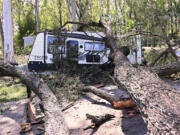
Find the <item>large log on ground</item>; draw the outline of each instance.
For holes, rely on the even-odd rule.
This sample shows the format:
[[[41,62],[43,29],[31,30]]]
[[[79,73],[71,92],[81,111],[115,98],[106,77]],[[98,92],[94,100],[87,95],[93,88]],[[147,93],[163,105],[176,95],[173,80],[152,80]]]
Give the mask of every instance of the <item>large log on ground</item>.
[[[26,73],[26,72],[19,70],[12,66],[1,64],[0,65],[0,76],[6,76],[17,77],[30,89],[42,100],[42,104],[44,109],[45,117],[45,134],[48,135],[68,135],[69,133],[69,131],[64,120],[63,116],[61,112],[61,108],[56,97],[52,92],[44,81]]]
[[[100,90],[93,86],[84,86],[86,87],[82,87],[82,91],[86,92],[90,92],[104,99],[110,103],[113,104],[113,101],[117,101],[117,99],[115,97],[108,93],[104,91]]]
[[[127,108],[134,107],[136,106],[135,102],[131,99],[127,98],[129,99],[125,98],[127,99],[121,99],[121,100],[116,98],[112,95],[102,90],[95,88],[97,87],[91,86],[84,86],[86,87],[82,87],[82,88],[84,92],[90,92],[104,99],[110,103],[111,103],[112,107],[116,109],[122,109]]]
[[[174,74],[180,72],[180,61],[176,62],[174,62],[170,64],[161,66],[153,67],[151,67],[151,70],[155,72],[157,74],[161,76],[164,76]]]
[[[113,52],[112,56],[113,56],[115,66],[114,77],[116,82],[119,86],[121,88],[123,87],[131,96],[136,103],[136,104],[138,108],[141,113],[144,120],[147,124],[148,132],[147,134],[151,134],[155,135],[160,134],[160,135],[169,134],[177,135],[180,134],[180,93],[169,85],[160,79],[157,74],[151,72],[148,68],[144,67],[138,67],[136,68],[131,65],[127,59],[120,50],[116,39],[113,35],[111,29],[105,26],[106,30],[106,34],[107,38],[106,42],[107,46],[111,48],[111,52]]]

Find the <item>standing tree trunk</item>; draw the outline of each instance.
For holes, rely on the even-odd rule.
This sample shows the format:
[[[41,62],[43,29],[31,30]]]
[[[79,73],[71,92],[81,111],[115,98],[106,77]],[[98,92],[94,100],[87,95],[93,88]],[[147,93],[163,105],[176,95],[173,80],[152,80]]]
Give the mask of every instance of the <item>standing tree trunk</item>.
[[[3,27],[2,18],[2,14],[0,14],[0,32],[1,40],[1,44],[3,55],[4,58],[4,50],[3,52],[4,48],[4,34]],[[1,4],[2,4],[0,0],[0,6],[1,8]]]
[[[62,3],[61,2],[63,1],[59,0],[58,1],[58,6],[59,14],[59,18],[60,28],[62,25],[62,8],[61,10],[62,6]]]
[[[106,27],[107,44],[111,49],[113,53],[114,59],[115,68],[114,75],[116,82],[120,88],[124,88],[131,96],[134,101],[135,101],[138,108],[141,113],[144,120],[147,124],[148,130],[148,134],[154,134],[152,135],[163,134],[169,134],[178,135],[180,132],[180,93],[176,90],[160,79],[157,75],[152,72],[146,67],[138,67],[136,68],[131,65],[127,59],[120,50],[118,46],[118,43],[113,35],[111,30],[110,27]]]
[[[13,37],[12,24],[11,9],[11,0],[4,0],[3,3],[4,12],[3,10],[4,22],[4,61],[5,63],[9,63],[14,62],[14,56],[13,41]]]
[[[72,1],[72,21],[75,22],[77,21],[77,19],[76,15],[77,11],[76,0],[72,0],[71,3]],[[77,25],[75,24],[73,24],[73,31],[76,31],[77,29]]]
[[[38,0],[35,0],[35,9],[36,23],[36,32],[39,32],[40,31],[40,27],[39,16],[39,7]]]
[[[2,50],[4,50],[4,37],[3,26],[1,18],[0,19],[0,32],[1,40]],[[2,51],[3,53],[3,57],[4,55],[4,51]]]

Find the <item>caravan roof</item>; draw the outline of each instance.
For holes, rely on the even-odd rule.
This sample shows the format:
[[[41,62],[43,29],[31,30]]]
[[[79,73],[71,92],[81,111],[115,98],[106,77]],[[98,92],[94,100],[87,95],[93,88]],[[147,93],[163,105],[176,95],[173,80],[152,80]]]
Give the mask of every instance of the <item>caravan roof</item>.
[[[68,37],[76,38],[89,40],[100,41],[104,41],[105,35],[104,33],[100,32],[70,32],[72,31],[64,32],[65,31],[58,33],[58,34],[52,31],[53,32],[47,32],[48,34],[57,35],[59,34],[59,36],[63,36]]]

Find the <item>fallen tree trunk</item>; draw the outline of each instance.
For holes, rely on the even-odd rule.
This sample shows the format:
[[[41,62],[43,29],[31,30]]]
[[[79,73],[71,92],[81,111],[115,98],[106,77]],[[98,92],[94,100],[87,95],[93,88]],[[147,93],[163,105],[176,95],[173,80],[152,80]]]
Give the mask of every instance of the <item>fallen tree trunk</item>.
[[[86,86],[82,88],[82,91],[86,92],[90,92],[104,99],[110,103],[113,104],[113,101],[117,101],[117,99],[113,96],[112,95],[107,93],[107,92],[100,90],[93,86]]]
[[[114,75],[115,80],[119,87],[121,88],[123,87],[131,96],[134,101],[135,101],[138,108],[141,113],[144,120],[147,124],[148,132],[147,134],[171,134],[175,135],[180,133],[180,92],[179,92],[160,79],[157,75],[152,72],[146,67],[138,67],[136,68],[131,65],[127,59],[120,50],[117,42],[115,37],[114,37],[110,28],[105,25],[107,40],[106,39],[106,44],[112,51],[110,52],[113,52],[112,56],[114,56],[114,62],[115,66]]]
[[[23,83],[31,90],[41,99],[42,103],[45,113],[45,134],[48,135],[68,135],[69,133],[69,131],[65,123],[63,116],[61,112],[61,108],[56,97],[55,96],[44,81],[41,79],[39,79],[30,75],[29,75],[23,71],[22,71],[11,66],[2,64],[0,62],[0,76],[7,76],[16,77],[20,79],[22,83]]]
[[[176,62],[174,62],[170,64],[162,66],[152,67],[151,66],[151,70],[160,76],[164,76],[174,74],[180,72],[180,61]]]

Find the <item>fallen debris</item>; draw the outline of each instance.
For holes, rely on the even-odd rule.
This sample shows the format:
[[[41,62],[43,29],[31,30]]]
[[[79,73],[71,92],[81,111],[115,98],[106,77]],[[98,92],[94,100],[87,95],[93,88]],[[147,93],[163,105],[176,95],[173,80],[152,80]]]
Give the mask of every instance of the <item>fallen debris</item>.
[[[113,108],[117,109],[130,108],[135,107],[136,106],[135,102],[131,99],[126,99],[128,100],[117,101],[113,101],[112,104]]]
[[[131,108],[136,106],[136,103],[130,98],[121,98],[119,102],[119,99],[117,99],[112,95],[93,86],[86,86],[83,91],[86,92],[90,92],[104,99],[110,103],[111,103],[112,107],[116,109],[118,109]]]
[[[29,123],[21,123],[20,127],[21,125],[21,129],[20,133],[24,133],[28,132],[32,130],[31,124]]]
[[[30,122],[32,123],[36,121],[36,113],[35,108],[32,104],[32,102],[29,102],[28,105],[28,117]]]
[[[140,113],[137,109],[133,109],[131,110],[127,110],[126,114],[121,117],[123,118],[130,118],[135,116]]]
[[[102,83],[94,86],[97,88],[100,88],[106,86],[104,85],[106,84]]]
[[[31,125],[39,124],[43,124],[45,122],[44,117],[40,118],[39,118],[32,122],[31,121]]]
[[[38,130],[45,131],[45,128],[42,126],[37,127]]]
[[[69,104],[61,110],[62,112],[65,111],[74,105],[74,102],[73,102]]]
[[[90,119],[92,124],[92,125],[89,126],[83,129],[86,130],[92,128],[93,129],[97,128],[102,124],[112,119],[113,118],[115,118],[115,116],[110,114],[105,114],[101,116],[95,116],[88,114],[86,114],[87,119]]]

